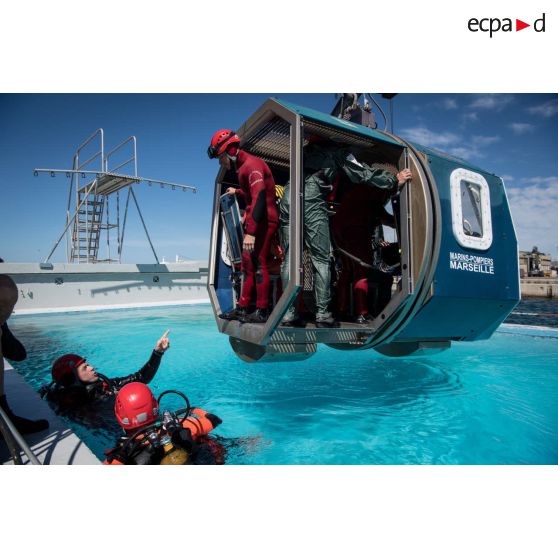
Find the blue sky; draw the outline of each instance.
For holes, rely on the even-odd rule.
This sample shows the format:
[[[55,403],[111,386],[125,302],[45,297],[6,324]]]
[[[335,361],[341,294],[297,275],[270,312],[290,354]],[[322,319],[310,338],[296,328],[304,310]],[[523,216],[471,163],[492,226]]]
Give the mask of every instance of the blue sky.
[[[2,94],[0,98],[0,223],[2,235],[0,254],[6,261],[29,262],[43,260],[64,228],[69,182],[63,175],[33,177],[33,167],[70,168],[75,148],[97,128],[104,128],[106,150],[134,134],[138,142],[138,175],[197,186],[198,194],[180,192],[141,184],[134,189],[159,257],[172,261],[177,254],[184,258],[207,260],[214,179],[217,172],[217,163],[206,158],[206,148],[213,132],[224,127],[237,128],[271,95],[329,113],[335,102],[334,94],[70,94],[33,95]],[[558,172],[556,165],[558,146],[558,94],[400,94],[394,100],[394,132],[402,137],[461,157],[488,171],[504,176],[521,249],[530,249],[534,245],[558,258]],[[152,262],[153,258],[135,209],[131,208],[128,220],[123,262]],[[63,243],[51,260],[66,261]],[[388,113],[387,104],[377,95],[377,99]]]

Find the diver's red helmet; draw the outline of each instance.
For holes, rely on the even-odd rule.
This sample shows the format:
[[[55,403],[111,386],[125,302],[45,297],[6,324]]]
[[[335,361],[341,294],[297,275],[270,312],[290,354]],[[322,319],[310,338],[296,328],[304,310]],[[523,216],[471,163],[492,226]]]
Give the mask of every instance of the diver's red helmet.
[[[75,373],[78,366],[87,360],[85,358],[75,354],[65,354],[57,359],[53,364],[52,369],[52,377],[55,382],[67,385],[72,384],[76,377]]]
[[[234,145],[237,149],[240,143],[240,138],[233,130],[223,129],[216,132],[213,136],[207,151],[208,155],[210,159],[217,158],[224,152]],[[234,152],[233,156],[237,154]]]
[[[148,424],[156,420],[158,413],[158,403],[150,389],[146,384],[139,382],[133,382],[124,386],[118,393],[116,399],[114,408],[116,417],[120,425],[126,430],[131,430]]]

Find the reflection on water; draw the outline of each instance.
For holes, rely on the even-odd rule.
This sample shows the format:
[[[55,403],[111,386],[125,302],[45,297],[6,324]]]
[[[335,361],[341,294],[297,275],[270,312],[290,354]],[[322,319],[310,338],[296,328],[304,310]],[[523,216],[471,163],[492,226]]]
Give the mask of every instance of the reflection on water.
[[[167,388],[184,391],[193,404],[221,416],[224,422],[213,433],[226,448],[228,464],[291,464],[494,463],[558,463],[557,411],[558,381],[558,339],[496,333],[491,340],[472,343],[456,343],[450,350],[428,358],[388,358],[371,351],[338,351],[322,346],[310,360],[292,363],[245,364],[232,353],[226,337],[217,333],[209,306],[136,310],[13,319],[11,327],[26,344],[30,357],[19,369],[36,388],[48,380],[51,361],[64,352],[83,353],[101,372],[114,377],[137,371],[146,361],[157,338],[169,327],[171,345],[151,386],[156,395]],[[73,425],[100,458],[120,433],[110,404],[85,426],[81,423]]]

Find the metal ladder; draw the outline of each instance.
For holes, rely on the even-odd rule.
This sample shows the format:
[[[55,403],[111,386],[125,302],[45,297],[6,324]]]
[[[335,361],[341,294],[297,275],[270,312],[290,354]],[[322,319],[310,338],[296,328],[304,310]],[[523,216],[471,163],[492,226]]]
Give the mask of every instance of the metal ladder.
[[[99,247],[101,231],[104,227],[102,222],[105,202],[105,196],[100,196],[94,193],[87,193],[92,185],[88,185],[78,191],[78,197],[77,201],[80,208],[74,223],[72,235],[72,244],[71,261],[94,263],[98,260]]]

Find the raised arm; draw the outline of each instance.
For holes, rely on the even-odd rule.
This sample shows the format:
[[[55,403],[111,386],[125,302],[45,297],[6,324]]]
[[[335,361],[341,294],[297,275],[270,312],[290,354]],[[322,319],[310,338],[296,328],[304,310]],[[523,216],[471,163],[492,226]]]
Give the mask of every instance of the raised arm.
[[[147,384],[153,379],[159,367],[163,353],[170,347],[170,342],[167,336],[171,330],[167,330],[157,342],[153,351],[149,359],[138,372],[123,377],[111,378],[111,384],[114,390],[118,391],[125,385],[131,382],[141,382]]]
[[[396,190],[398,185],[398,179],[394,174],[384,169],[369,166],[368,164],[359,162],[352,154],[349,154],[339,161],[340,166],[350,181],[356,184],[366,184],[380,189],[391,190]]]

